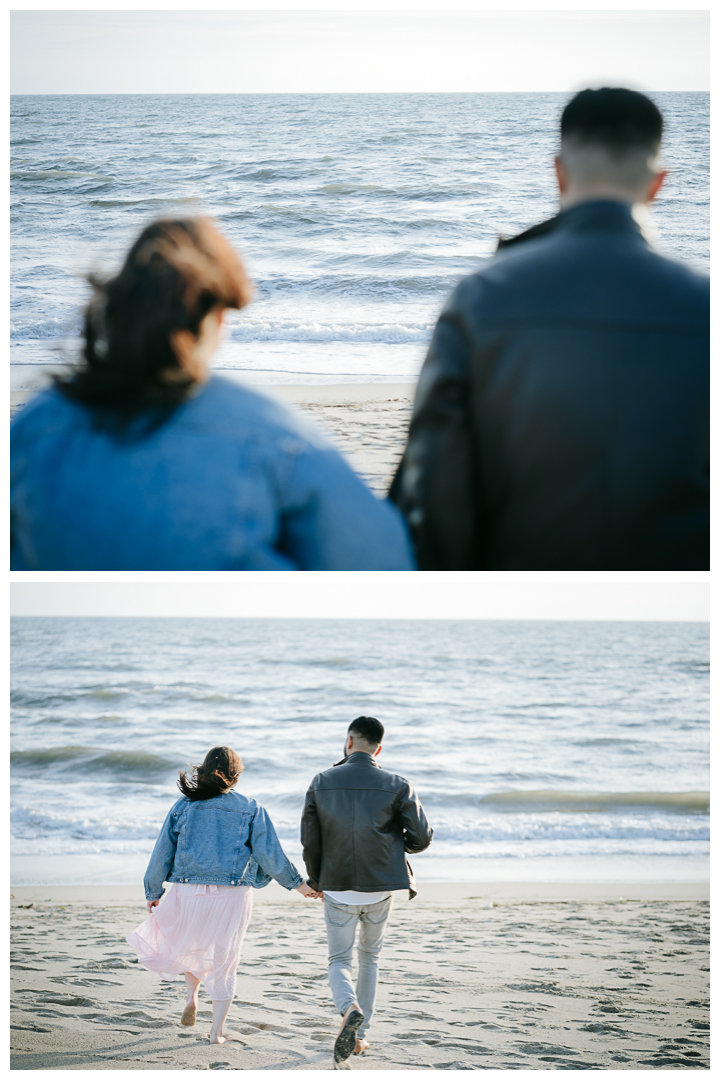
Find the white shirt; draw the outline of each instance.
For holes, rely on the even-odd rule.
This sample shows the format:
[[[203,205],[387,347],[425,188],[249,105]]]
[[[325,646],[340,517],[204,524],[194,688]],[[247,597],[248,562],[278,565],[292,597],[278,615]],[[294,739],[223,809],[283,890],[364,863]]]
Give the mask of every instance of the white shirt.
[[[371,893],[354,891],[352,890],[333,892],[325,890],[324,896],[341,903],[354,905],[355,904],[372,904],[380,902],[386,899],[391,895],[391,891],[385,892],[375,892]]]

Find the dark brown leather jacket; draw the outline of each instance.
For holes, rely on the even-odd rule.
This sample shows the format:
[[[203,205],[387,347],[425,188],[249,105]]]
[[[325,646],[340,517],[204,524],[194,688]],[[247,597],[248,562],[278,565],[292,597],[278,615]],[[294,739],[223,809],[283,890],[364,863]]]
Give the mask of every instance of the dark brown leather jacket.
[[[501,246],[497,255],[456,287],[439,318],[418,385],[407,446],[389,494],[408,521],[420,570],[703,570],[709,566],[709,278],[652,250],[628,206],[607,198],[574,205]]]
[[[335,766],[316,775],[306,795],[301,827],[304,860],[310,885],[319,890],[373,892],[409,888],[411,897],[415,895],[413,874],[404,854],[423,851],[430,845],[433,834],[418,797],[409,781],[400,776],[383,770],[369,754],[357,750]]]

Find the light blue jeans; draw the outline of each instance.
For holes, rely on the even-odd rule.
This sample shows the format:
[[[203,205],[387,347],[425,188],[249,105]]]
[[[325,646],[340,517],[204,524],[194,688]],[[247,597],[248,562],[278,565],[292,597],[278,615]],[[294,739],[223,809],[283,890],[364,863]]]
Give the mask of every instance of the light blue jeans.
[[[373,1012],[378,980],[378,960],[382,948],[384,932],[392,904],[392,895],[383,901],[366,905],[346,904],[325,898],[324,910],[328,939],[329,971],[328,978],[334,1002],[341,1015],[356,1001],[364,1015],[364,1021],[357,1033],[357,1038],[362,1038],[368,1030]],[[360,929],[358,943],[358,973],[356,988],[352,980],[352,960],[356,928],[359,923]]]

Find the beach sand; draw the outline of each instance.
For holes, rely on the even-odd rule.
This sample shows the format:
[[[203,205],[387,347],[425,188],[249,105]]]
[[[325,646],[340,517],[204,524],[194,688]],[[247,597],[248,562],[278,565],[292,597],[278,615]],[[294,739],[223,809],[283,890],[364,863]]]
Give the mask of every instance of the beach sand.
[[[383,949],[376,1015],[370,1033],[371,1051],[351,1062],[355,1070],[482,1069],[654,1069],[709,1068],[708,967],[708,885],[424,885],[413,902],[398,893]],[[332,1069],[332,1047],[339,1023],[327,986],[324,924],[321,904],[272,886],[255,893],[255,908],[240,962],[237,990],[227,1027],[236,1037],[222,1045],[209,1045],[210,1002],[202,989],[196,1027],[180,1028],[184,983],[164,983],[140,967],[123,937],[145,917],[142,891],[134,887],[17,887],[12,890],[12,1069]]]
[[[301,385],[293,384],[256,385],[248,383],[255,390],[280,399],[291,407],[308,414],[345,456],[355,470],[377,496],[384,498],[404,448],[416,386],[411,383],[394,384],[384,383],[362,384],[353,383]],[[35,368],[23,380],[21,372],[15,372],[11,394],[11,417],[36,393],[27,384],[37,385],[40,376]],[[232,372],[222,371],[217,374],[232,377]]]
[[[358,474],[378,497],[385,497],[405,446],[415,392],[415,384],[359,384],[345,383],[304,386],[280,385],[258,388],[309,415],[344,455]]]

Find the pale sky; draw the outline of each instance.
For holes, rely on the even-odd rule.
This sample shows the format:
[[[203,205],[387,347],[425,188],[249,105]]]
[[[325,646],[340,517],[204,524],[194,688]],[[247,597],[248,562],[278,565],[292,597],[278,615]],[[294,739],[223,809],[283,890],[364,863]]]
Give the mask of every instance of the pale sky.
[[[709,89],[709,12],[700,10],[583,10],[580,4],[571,10],[452,10],[232,10],[14,10],[11,14],[11,92],[15,94],[102,93],[164,93],[572,91],[586,86],[621,85],[649,91]]]
[[[345,572],[232,574],[214,573],[107,573],[32,574],[33,581],[14,579],[11,585],[11,610],[14,615],[349,618],[427,618],[705,621],[709,619],[709,573],[606,573],[550,572],[478,573],[426,572],[422,574]]]

